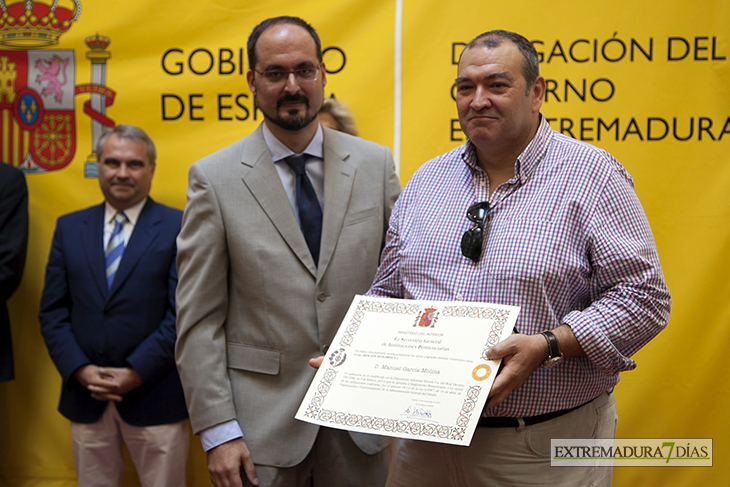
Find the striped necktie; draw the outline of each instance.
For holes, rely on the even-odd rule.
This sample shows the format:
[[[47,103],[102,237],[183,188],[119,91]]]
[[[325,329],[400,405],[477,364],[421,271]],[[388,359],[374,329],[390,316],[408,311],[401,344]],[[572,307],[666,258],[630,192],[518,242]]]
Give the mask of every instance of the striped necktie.
[[[108,288],[110,289],[120,263],[124,249],[124,234],[122,230],[123,226],[129,220],[123,212],[117,212],[114,218],[115,225],[108,243],[105,255],[106,277]]]
[[[300,224],[304,237],[314,261],[315,265],[318,265],[322,226],[322,210],[320,206],[313,186],[309,178],[305,172],[305,164],[308,158],[304,155],[286,157],[285,161],[295,173],[296,177],[296,199],[299,212]]]

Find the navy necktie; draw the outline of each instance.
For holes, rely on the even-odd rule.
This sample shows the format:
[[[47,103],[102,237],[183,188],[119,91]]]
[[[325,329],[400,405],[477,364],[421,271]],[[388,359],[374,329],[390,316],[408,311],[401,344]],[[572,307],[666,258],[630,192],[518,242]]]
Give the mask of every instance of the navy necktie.
[[[122,230],[123,225],[129,220],[123,212],[117,212],[115,216],[115,225],[109,240],[105,254],[106,277],[108,288],[110,289],[120,263],[124,249],[124,234]]]
[[[322,211],[312,184],[305,172],[305,163],[308,158],[304,155],[286,157],[285,161],[294,172],[296,176],[296,199],[299,212],[301,229],[314,261],[315,265],[318,265],[318,261],[321,237],[322,225]]]

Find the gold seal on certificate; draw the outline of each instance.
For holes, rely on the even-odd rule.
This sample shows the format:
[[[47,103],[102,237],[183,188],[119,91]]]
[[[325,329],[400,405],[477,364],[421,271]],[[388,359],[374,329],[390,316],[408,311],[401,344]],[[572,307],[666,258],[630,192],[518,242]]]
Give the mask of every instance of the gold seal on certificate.
[[[329,427],[374,434],[468,446],[472,437],[501,361],[487,360],[486,351],[511,334],[519,311],[517,307],[485,303],[421,301],[357,296],[354,300],[329,349],[296,415],[297,419]]]
[[[472,375],[473,379],[477,381],[481,381],[485,380],[489,378],[491,374],[491,369],[489,365],[485,364],[481,364],[473,369]]]

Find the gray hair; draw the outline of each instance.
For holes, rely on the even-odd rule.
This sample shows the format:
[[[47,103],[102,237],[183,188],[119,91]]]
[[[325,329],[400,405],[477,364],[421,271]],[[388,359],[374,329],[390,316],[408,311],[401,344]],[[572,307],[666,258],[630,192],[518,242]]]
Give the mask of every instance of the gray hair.
[[[498,47],[505,40],[514,44],[521,52],[523,56],[522,73],[526,81],[527,87],[526,94],[529,94],[532,86],[539,75],[539,59],[536,50],[531,42],[521,35],[516,33],[504,30],[492,30],[479,35],[469,42],[462,53],[469,49],[479,46],[489,49]]]
[[[102,134],[97,142],[95,150],[98,162],[102,160],[102,151],[104,142],[112,135],[116,135],[120,139],[146,143],[148,160],[150,165],[154,167],[156,160],[156,149],[154,143],[144,130],[135,126],[127,124],[120,124],[109,128]]]

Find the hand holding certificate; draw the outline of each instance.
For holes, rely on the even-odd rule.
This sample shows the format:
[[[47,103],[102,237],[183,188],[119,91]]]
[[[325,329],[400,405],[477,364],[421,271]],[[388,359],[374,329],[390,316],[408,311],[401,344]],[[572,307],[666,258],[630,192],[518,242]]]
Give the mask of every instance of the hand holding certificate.
[[[329,427],[410,439],[417,439],[467,446],[471,440],[501,361],[487,360],[486,351],[512,333],[519,309],[515,307],[482,303],[417,301],[356,296],[296,415],[297,419]]]

